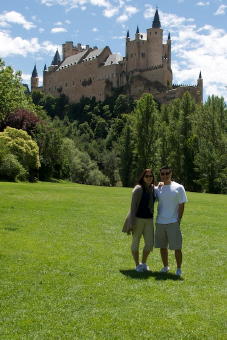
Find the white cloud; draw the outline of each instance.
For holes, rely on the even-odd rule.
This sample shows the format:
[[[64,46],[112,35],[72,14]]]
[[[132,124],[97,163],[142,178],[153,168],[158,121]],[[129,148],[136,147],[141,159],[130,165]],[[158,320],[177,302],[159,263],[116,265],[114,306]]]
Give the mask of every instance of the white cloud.
[[[215,11],[214,15],[224,15],[225,13],[226,7],[227,9],[227,5],[222,5],[224,4],[220,5],[216,12]]]
[[[122,35],[124,36],[113,36],[112,39],[117,40],[115,39],[119,40],[122,40],[126,38],[126,35]],[[120,54],[119,52],[118,54]]]
[[[73,9],[74,8],[80,8],[81,10],[85,10],[87,9],[87,5],[97,6],[98,7],[102,7],[103,9],[102,13],[105,17],[110,18],[118,14],[120,14],[117,19],[117,22],[121,22],[121,23],[128,20],[132,15],[136,14],[139,10],[134,6],[129,4],[130,0],[40,0],[42,5],[50,6],[57,5],[66,7],[67,12]]]
[[[56,23],[55,21],[54,26],[63,26],[64,24],[63,22],[59,21],[57,22]],[[71,23],[71,21],[69,20],[65,20],[65,24],[72,24]]]
[[[128,20],[129,18],[130,17],[126,14],[124,14],[120,15],[117,19],[117,22],[122,23]]]
[[[119,9],[117,8],[108,8],[103,11],[104,16],[109,18],[115,15],[119,12]]]
[[[29,40],[24,39],[20,37],[12,37],[6,32],[0,32],[0,55],[4,58],[15,55],[23,56],[25,57],[30,54],[40,53],[44,53],[51,54],[55,53],[57,46],[47,41],[40,43],[38,39],[36,38],[32,38]]]
[[[136,7],[132,6],[128,6],[126,7],[125,8],[125,12],[130,15],[130,16],[135,14],[139,11]]]
[[[125,6],[123,9],[123,13],[118,17],[116,21],[120,23],[122,23],[128,21],[131,16],[136,14],[139,10],[136,7],[132,6]],[[123,3],[123,1],[121,5],[125,4]]]
[[[92,32],[98,32],[100,30],[98,28],[94,27],[92,30]]]
[[[23,15],[15,11],[11,11],[7,12],[6,11],[1,14],[0,17],[0,26],[4,27],[8,27],[10,23],[11,24],[17,24],[22,25],[24,29],[29,30],[32,28],[37,27],[31,22],[27,21]]]
[[[51,33],[58,33],[67,32],[67,30],[65,28],[61,27],[56,27],[51,29]]]
[[[210,2],[209,1],[205,2],[204,1],[200,1],[195,4],[198,6],[202,6],[200,7],[205,6],[209,6],[210,4]]]
[[[62,26],[64,24],[60,21],[56,22],[53,24],[56,26]]]

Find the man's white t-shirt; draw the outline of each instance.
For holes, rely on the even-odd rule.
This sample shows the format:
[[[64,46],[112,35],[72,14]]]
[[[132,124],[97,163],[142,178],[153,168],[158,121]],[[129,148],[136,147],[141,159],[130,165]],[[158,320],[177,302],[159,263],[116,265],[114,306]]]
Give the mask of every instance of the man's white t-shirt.
[[[187,197],[183,185],[177,183],[173,181],[172,180],[171,184],[158,187],[155,188],[155,195],[158,201],[158,210],[157,208],[158,213],[157,215],[156,222],[160,224],[165,224],[174,223],[178,221],[178,212],[179,204],[187,202]]]

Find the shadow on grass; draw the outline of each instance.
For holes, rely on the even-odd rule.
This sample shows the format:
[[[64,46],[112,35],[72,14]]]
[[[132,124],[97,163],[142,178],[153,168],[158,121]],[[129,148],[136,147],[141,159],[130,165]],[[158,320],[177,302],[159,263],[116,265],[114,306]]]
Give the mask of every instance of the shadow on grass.
[[[181,281],[185,280],[183,278],[171,273],[164,273],[148,271],[144,272],[136,272],[135,270],[129,269],[131,270],[119,270],[121,274],[122,274],[133,279],[148,279],[151,277],[155,278],[155,280],[168,280]]]
[[[18,227],[6,227],[1,229],[4,229],[2,230],[11,231],[15,231],[19,229]]]

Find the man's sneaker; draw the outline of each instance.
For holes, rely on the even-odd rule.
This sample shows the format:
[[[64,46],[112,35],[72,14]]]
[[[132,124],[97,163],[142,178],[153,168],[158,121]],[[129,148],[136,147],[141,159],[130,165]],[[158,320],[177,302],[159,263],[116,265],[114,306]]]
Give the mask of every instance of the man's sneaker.
[[[169,272],[170,269],[169,266],[167,266],[163,267],[160,271],[161,273],[165,273]]]
[[[177,268],[176,273],[177,276],[181,276],[182,273],[181,268]]]
[[[140,264],[136,266],[135,270],[138,272],[143,272],[144,270],[143,269],[143,265],[141,262]]]
[[[149,271],[149,266],[145,263],[142,264],[143,267],[143,271]]]

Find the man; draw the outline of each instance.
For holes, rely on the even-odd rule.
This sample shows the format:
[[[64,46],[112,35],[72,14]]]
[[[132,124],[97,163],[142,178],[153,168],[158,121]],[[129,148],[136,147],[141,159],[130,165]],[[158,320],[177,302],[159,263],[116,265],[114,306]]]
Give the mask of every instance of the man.
[[[155,190],[155,194],[158,201],[158,212],[156,220],[155,243],[155,247],[160,249],[160,253],[162,261],[164,266],[161,270],[161,272],[168,272],[170,268],[168,264],[168,248],[175,251],[175,257],[177,266],[176,275],[181,276],[182,272],[181,270],[182,260],[182,236],[180,228],[180,224],[184,211],[184,205],[187,200],[186,194],[183,185],[177,183],[171,180],[172,172],[171,167],[165,166],[160,169],[160,175],[161,181],[165,184],[162,186],[158,186]]]

